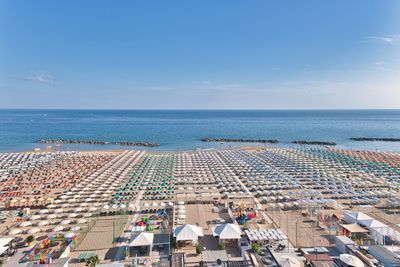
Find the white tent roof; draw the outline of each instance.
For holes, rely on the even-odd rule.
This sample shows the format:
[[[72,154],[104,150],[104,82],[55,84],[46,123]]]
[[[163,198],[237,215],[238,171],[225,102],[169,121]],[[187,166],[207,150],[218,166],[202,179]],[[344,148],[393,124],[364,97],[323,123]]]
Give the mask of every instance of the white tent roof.
[[[213,236],[217,236],[221,239],[240,239],[241,237],[242,232],[239,226],[234,224],[220,224],[214,227],[213,228]]]
[[[142,233],[132,235],[131,240],[131,244],[130,242],[129,246],[132,247],[149,246],[153,244],[154,234],[152,233],[140,232]]]
[[[364,263],[358,258],[352,255],[348,254],[341,254],[340,256],[340,260],[346,264],[350,266],[357,267],[364,267]]]
[[[185,224],[186,225],[178,226],[174,231],[174,237],[176,237],[176,240],[179,241],[197,241],[199,236],[203,236],[203,232],[202,228],[195,225]]]
[[[388,226],[377,220],[372,219],[370,220],[360,220],[359,222],[360,224],[365,226],[369,228],[383,228],[388,227]]]
[[[357,220],[358,221],[365,220],[369,220],[373,219],[373,218],[369,216],[362,212],[356,212],[348,211],[344,211],[344,214],[349,216]]]

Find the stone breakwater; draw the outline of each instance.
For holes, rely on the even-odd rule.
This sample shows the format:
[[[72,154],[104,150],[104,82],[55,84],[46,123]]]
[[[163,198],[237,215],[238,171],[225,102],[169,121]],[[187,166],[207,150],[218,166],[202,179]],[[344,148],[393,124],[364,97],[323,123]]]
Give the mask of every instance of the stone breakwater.
[[[299,140],[295,140],[297,141],[292,141],[293,144],[310,145],[320,145],[335,146],[336,144],[335,142],[327,141],[313,141]]]
[[[275,144],[280,142],[277,140],[258,139],[239,139],[221,138],[202,138],[201,141],[204,142],[234,142],[253,143],[268,143]]]
[[[400,142],[400,138],[387,138],[371,137],[351,137],[350,140],[357,141],[378,141],[395,142]]]
[[[143,142],[139,142],[123,141],[113,142],[97,140],[73,140],[53,139],[40,139],[35,141],[38,143],[47,144],[79,144],[100,145],[111,145],[130,146],[134,146],[153,147],[157,147],[161,145],[157,143]]]

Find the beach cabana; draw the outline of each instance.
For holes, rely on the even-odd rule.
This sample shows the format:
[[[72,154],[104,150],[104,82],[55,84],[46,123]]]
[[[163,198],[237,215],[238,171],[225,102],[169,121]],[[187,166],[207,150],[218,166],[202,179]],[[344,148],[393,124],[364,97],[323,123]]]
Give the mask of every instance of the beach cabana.
[[[227,223],[229,224],[221,224],[214,227],[213,228],[213,236],[219,238],[219,240],[236,239],[240,239],[241,237],[242,232],[239,226],[235,224],[231,224]]]
[[[132,248],[139,248],[139,254],[146,254],[150,255],[151,254],[152,246],[153,246],[154,234],[152,233],[140,232],[142,233],[136,234],[136,233],[131,236],[131,241],[129,245],[131,252],[131,254],[135,254],[135,253]],[[146,252],[141,249],[145,247],[146,248]]]
[[[204,236],[202,228],[195,225],[186,224],[181,226],[176,227],[173,233],[173,234],[176,239],[176,241],[190,241],[197,242],[199,237],[203,237]]]

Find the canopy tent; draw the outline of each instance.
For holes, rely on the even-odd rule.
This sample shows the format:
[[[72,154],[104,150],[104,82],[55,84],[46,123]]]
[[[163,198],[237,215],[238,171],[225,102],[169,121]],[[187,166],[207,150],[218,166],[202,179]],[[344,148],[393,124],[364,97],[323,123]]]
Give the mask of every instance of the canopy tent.
[[[219,237],[220,240],[229,239],[240,239],[241,237],[242,232],[239,226],[234,224],[228,224],[220,224],[212,228],[214,237]]]
[[[151,246],[153,243],[154,235],[155,234],[151,233],[142,232],[138,234],[133,234],[131,238],[131,242],[129,245],[129,247],[136,247],[147,246]]]
[[[181,226],[176,227],[173,234],[177,241],[197,241],[198,239],[198,237],[200,237],[204,236],[202,228],[195,225],[186,224]]]
[[[348,254],[341,254],[339,258],[340,258],[341,261],[349,266],[356,267],[364,267],[364,263],[358,258],[352,255]]]

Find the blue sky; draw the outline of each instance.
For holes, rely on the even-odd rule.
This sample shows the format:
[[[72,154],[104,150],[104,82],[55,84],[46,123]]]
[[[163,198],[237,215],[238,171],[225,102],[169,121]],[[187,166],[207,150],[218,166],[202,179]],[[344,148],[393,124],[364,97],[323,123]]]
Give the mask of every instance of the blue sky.
[[[400,108],[400,1],[345,0],[325,1],[316,0],[304,1],[60,1],[2,1],[0,7],[0,108],[68,108],[151,109],[280,109],[361,108]]]

